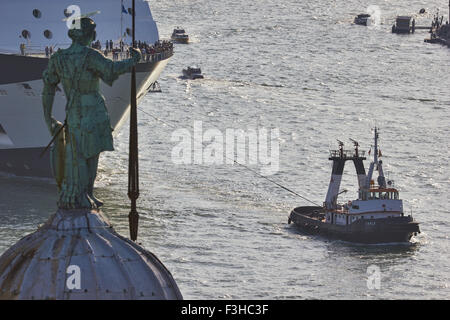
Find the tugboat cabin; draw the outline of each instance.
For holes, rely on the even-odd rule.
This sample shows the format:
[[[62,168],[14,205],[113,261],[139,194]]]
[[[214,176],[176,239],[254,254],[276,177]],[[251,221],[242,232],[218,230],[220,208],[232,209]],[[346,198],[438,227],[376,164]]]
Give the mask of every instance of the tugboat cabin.
[[[334,210],[327,212],[325,216],[326,222],[335,224],[346,225],[350,224],[360,219],[379,219],[403,216],[403,207],[402,200],[400,200],[398,190],[394,188],[374,188],[376,189],[362,190],[359,191],[359,198],[342,205],[340,205]]]

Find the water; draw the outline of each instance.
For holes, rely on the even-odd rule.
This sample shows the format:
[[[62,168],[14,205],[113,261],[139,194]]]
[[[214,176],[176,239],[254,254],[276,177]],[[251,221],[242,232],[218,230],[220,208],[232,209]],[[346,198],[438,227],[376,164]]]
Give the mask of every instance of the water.
[[[141,104],[139,113],[141,188],[139,210],[141,214],[140,242],[160,258],[173,274],[186,299],[330,299],[420,299],[450,298],[448,198],[450,175],[447,169],[450,150],[448,119],[450,102],[448,83],[449,48],[426,44],[422,40],[429,35],[424,30],[405,36],[391,34],[391,26],[396,15],[417,13],[424,5],[419,1],[319,1],[304,3],[293,1],[179,1],[152,1],[152,11],[162,38],[168,38],[176,25],[184,27],[193,40],[190,45],[175,45],[175,54],[160,79],[163,94],[148,94]],[[411,212],[421,224],[421,233],[411,245],[361,246],[303,234],[286,222],[291,208],[309,204],[237,165],[174,165],[170,154],[177,143],[170,140],[175,128],[184,128],[193,133],[193,121],[203,121],[204,130],[214,128],[224,132],[228,128],[280,128],[280,160],[278,173],[270,177],[318,203],[324,200],[331,171],[327,150],[336,147],[336,139],[342,140],[351,148],[350,138],[358,140],[362,150],[369,150],[373,135],[370,130],[375,124],[381,128],[381,146],[385,168],[398,187],[407,213]],[[0,177],[0,253],[46,220],[56,206],[55,185],[47,181],[9,177]],[[96,194],[107,203],[104,210],[118,232],[128,236],[127,161],[128,128],[124,126],[115,141],[116,151],[102,155]],[[365,12],[369,5],[379,5],[381,24],[369,27],[350,25],[355,15]],[[356,180],[353,167],[347,166],[341,188],[350,190],[341,200],[356,198]],[[182,68],[192,64],[200,65],[205,76],[205,80],[187,81],[179,78]],[[367,287],[367,267],[377,265],[381,272],[381,288],[372,290]],[[432,12],[438,7],[447,12],[445,0],[432,0],[427,3],[427,11]],[[416,19],[416,25],[429,24],[430,16]]]

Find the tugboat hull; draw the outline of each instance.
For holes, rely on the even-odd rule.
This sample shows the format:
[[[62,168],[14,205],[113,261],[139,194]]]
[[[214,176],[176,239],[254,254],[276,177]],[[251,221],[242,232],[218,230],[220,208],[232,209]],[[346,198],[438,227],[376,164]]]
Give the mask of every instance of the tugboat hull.
[[[360,219],[348,225],[337,225],[324,222],[325,212],[323,207],[299,207],[294,209],[289,216],[289,223],[293,222],[297,227],[308,232],[320,234],[329,237],[351,242],[369,244],[404,242],[409,242],[413,235],[420,232],[418,224],[409,216],[373,219]]]

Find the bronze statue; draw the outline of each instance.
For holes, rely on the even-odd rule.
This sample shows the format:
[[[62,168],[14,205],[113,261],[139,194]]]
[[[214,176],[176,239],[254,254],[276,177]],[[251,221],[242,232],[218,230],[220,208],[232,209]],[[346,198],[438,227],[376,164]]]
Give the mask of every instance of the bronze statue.
[[[43,75],[44,85],[42,96],[45,120],[51,134],[57,136],[51,152],[52,165],[58,188],[59,197],[58,204],[59,208],[66,209],[97,208],[103,204],[93,196],[93,188],[97,171],[99,155],[102,151],[113,151],[113,145],[112,130],[104,99],[99,91],[99,79],[111,86],[120,75],[129,71],[141,58],[140,51],[131,48],[131,59],[115,62],[107,58],[99,51],[89,47],[96,37],[96,25],[91,18],[81,18],[79,29],[70,29],[68,34],[73,42],[69,48],[59,50],[50,58],[48,66]],[[52,108],[56,87],[60,82],[67,98],[65,123],[63,124],[52,117]]]

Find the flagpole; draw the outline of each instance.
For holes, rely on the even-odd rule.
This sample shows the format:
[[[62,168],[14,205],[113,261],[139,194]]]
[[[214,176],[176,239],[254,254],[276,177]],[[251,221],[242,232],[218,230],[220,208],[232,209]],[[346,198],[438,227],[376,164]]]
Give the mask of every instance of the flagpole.
[[[129,166],[128,189],[128,196],[131,201],[131,209],[129,216],[130,237],[132,241],[136,241],[138,232],[139,215],[136,208],[136,202],[139,195],[139,181],[138,158],[138,141],[137,118],[136,84],[136,69],[133,65],[131,74],[131,78],[130,125],[129,152]],[[135,0],[132,0],[132,43],[134,49],[136,44],[135,33]]]
[[[122,43],[123,31],[123,8],[124,8],[123,4],[123,0],[121,0],[121,9],[120,7],[121,15],[121,27],[120,40]]]

